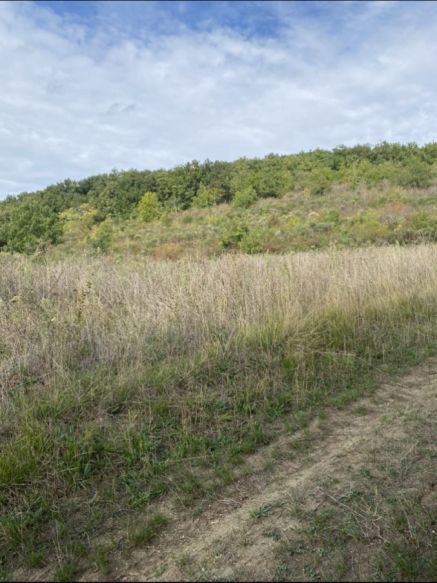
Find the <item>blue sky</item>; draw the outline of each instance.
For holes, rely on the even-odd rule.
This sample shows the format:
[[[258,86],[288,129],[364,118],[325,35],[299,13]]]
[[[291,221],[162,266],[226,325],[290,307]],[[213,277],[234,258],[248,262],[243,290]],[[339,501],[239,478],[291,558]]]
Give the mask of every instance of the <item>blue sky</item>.
[[[377,143],[384,140],[423,143],[437,140],[437,2],[298,2],[211,2],[86,2],[70,1],[0,2],[0,197],[42,187],[67,178],[77,179],[113,169],[170,167],[194,159],[235,159],[242,156],[263,156],[271,152],[287,153],[342,144]]]

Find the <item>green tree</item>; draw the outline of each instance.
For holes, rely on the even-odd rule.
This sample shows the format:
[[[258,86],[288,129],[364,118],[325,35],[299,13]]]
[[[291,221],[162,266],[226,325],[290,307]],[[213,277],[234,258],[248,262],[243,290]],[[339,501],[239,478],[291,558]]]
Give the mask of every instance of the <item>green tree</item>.
[[[63,241],[85,241],[87,238],[91,230],[99,221],[99,211],[87,203],[83,203],[79,207],[67,209],[61,212],[59,216],[63,229]]]
[[[285,157],[281,157],[276,155],[271,154],[262,160],[256,173],[256,178],[254,186],[259,197],[277,197],[293,190],[294,184],[291,172],[287,169],[286,164]]]
[[[334,179],[334,173],[329,167],[315,167],[311,172],[307,173],[302,177],[302,181],[305,192],[311,195],[324,195],[330,188]]]
[[[428,164],[418,159],[414,159],[409,161],[404,167],[400,169],[398,176],[398,181],[400,185],[407,187],[412,187],[421,188],[429,186],[431,184],[433,176],[432,167]]]
[[[199,208],[203,208],[211,206],[218,203],[221,197],[221,194],[219,190],[213,187],[209,187],[201,184],[198,190],[196,196],[192,200],[192,206]]]
[[[62,233],[62,226],[57,213],[51,208],[41,203],[40,198],[27,196],[17,201],[13,200],[4,206],[0,208],[0,238],[1,246],[10,251],[30,253],[34,251],[40,243],[57,243]]]
[[[231,163],[232,170],[230,182],[231,192],[233,196],[238,192],[250,187],[255,188],[257,179],[256,172],[259,166],[259,160],[250,160],[243,158]]]
[[[137,206],[137,213],[140,218],[145,222],[150,222],[159,218],[163,214],[163,210],[161,205],[155,192],[146,192],[142,197]]]
[[[257,194],[255,189],[251,186],[247,186],[241,190],[236,192],[234,196],[232,201],[234,206],[243,208],[247,208],[253,204],[257,199]]]

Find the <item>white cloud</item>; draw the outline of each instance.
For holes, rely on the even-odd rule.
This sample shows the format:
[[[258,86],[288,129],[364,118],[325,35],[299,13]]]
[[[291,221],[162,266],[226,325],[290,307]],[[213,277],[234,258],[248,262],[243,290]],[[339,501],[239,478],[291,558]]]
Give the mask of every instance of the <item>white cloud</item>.
[[[234,30],[217,27],[190,33],[180,30],[172,36],[129,37],[110,26],[92,30],[33,3],[0,3],[0,196],[38,188],[65,178],[79,178],[113,169],[167,167],[193,159],[234,159],[241,156],[262,156],[270,152],[286,153],[311,148],[386,140],[423,143],[437,139],[437,74],[437,7],[431,3],[411,4],[382,3],[357,6],[351,1],[325,21],[299,18],[292,9],[285,14],[283,4],[273,5],[283,20],[284,32],[278,37],[248,37]]]

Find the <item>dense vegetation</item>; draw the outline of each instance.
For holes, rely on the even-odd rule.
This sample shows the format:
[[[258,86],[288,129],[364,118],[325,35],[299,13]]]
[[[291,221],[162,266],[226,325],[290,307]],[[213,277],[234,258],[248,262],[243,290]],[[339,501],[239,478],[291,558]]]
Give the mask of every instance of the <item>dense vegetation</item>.
[[[39,191],[8,198],[0,204],[0,249],[12,252],[30,252],[69,240],[81,244],[84,240],[90,249],[108,250],[116,242],[126,226],[130,236],[140,230],[142,225],[159,221],[165,228],[179,210],[200,209],[196,216],[213,217],[209,222],[216,235],[211,251],[215,253],[224,249],[241,248],[243,252],[279,251],[323,246],[332,239],[325,234],[334,229],[344,236],[337,237],[339,243],[349,236],[349,228],[341,229],[342,215],[339,202],[335,197],[326,205],[326,197],[340,191],[356,199],[361,213],[355,217],[355,223],[370,222],[369,242],[436,238],[437,212],[435,194],[425,204],[429,213],[431,204],[432,218],[424,217],[423,212],[409,214],[399,234],[393,222],[387,221],[388,229],[368,208],[365,192],[383,188],[398,189],[395,198],[402,198],[402,192],[409,192],[414,200],[414,190],[432,187],[437,173],[437,143],[420,146],[383,143],[374,147],[363,145],[279,156],[271,154],[263,159],[240,159],[232,163],[218,161],[192,162],[170,170],[113,172],[76,181],[68,180]],[[322,205],[324,213],[315,226],[306,224],[302,216],[287,216],[286,241],[277,243],[264,226],[251,233],[250,210],[261,199],[280,199],[285,196],[291,197],[292,207],[279,211],[299,211],[304,206]],[[150,253],[155,247],[146,239],[139,240],[136,251]],[[223,206],[231,211],[214,223],[214,209]],[[308,226],[312,232],[309,238],[305,233]],[[346,244],[354,244],[352,234]]]

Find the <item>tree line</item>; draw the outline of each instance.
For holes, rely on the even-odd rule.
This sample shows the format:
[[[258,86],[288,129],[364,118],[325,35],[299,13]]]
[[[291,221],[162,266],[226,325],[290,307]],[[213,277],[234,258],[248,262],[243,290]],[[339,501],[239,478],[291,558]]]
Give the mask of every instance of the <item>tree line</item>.
[[[423,188],[431,184],[437,171],[437,142],[426,145],[390,143],[384,142],[375,146],[359,145],[352,147],[340,146],[330,150],[319,149],[288,155],[270,154],[261,159],[241,158],[233,162],[207,160],[202,163],[195,160],[168,170],[140,170],[114,171],[76,181],[68,179],[38,191],[8,197],[0,203],[0,250],[15,252],[32,252],[39,247],[57,243],[62,240],[65,215],[86,205],[93,223],[98,224],[109,218],[116,220],[135,218],[146,221],[156,219],[161,212],[181,210],[195,206],[205,207],[226,202],[245,207],[262,197],[278,197],[295,190],[310,196],[322,196],[336,183],[345,183],[353,189],[362,184],[370,186],[386,181],[406,187]]]

